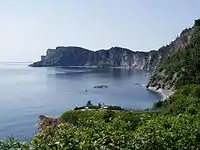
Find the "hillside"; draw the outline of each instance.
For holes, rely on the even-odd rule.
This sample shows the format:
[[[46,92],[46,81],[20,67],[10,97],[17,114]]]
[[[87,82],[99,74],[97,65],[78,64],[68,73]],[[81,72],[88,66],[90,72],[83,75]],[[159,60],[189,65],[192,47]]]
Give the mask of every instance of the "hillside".
[[[200,82],[200,31],[200,25],[199,20],[196,20],[193,29],[190,40],[190,44],[185,47],[185,49],[178,50],[173,52],[170,56],[166,57],[162,65],[159,66],[156,70],[154,74],[150,79],[150,81],[147,87],[153,87],[167,89],[176,89],[181,86],[189,84],[199,84]]]
[[[58,47],[55,49],[47,49],[46,55],[45,56],[41,56],[41,60],[30,65],[30,66],[34,67],[38,67],[61,66],[85,66],[108,67],[119,67],[131,69],[153,70],[159,65],[163,63],[164,58],[169,55],[169,53],[183,49],[190,43],[191,34],[194,28],[190,28],[188,29],[183,30],[179,37],[178,37],[172,42],[168,45],[162,47],[158,50],[157,51],[153,50],[149,52],[135,51],[133,51],[129,49],[118,47],[113,47],[107,50],[101,50],[93,51],[79,47],[75,47],[71,46],[67,47]]]

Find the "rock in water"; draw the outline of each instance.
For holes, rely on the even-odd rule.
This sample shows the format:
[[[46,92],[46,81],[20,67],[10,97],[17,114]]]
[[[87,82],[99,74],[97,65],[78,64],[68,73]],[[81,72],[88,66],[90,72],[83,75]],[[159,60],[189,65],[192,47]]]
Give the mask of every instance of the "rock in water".
[[[94,86],[94,88],[108,88],[108,86],[106,85],[101,85],[97,86]]]

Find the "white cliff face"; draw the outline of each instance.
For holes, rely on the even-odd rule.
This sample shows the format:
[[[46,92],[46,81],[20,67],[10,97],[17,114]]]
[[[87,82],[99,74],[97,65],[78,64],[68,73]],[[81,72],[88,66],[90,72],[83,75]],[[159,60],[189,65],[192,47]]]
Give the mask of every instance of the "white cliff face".
[[[53,57],[56,52],[56,50],[52,49],[47,49],[46,54],[46,59],[48,59],[52,57]]]
[[[157,51],[154,50],[149,52],[137,52],[129,50],[129,49],[117,47],[113,47],[107,50],[92,51],[79,47],[58,47],[55,49],[48,49],[46,53],[46,56],[41,56],[42,60],[31,65],[31,66],[35,67],[50,66],[87,66],[110,67],[121,67],[129,69],[136,69],[147,70],[151,71],[155,70],[157,66],[163,63],[165,57],[167,57],[170,53],[175,51],[184,49],[189,43],[191,38],[191,33],[193,32],[193,28],[189,29],[186,29],[181,33],[179,37],[168,45],[162,47]]]

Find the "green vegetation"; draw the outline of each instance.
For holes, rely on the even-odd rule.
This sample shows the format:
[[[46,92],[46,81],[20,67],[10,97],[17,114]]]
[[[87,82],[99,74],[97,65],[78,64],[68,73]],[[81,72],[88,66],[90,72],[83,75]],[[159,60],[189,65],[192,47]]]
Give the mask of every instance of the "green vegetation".
[[[75,107],[74,110],[78,110],[91,109],[98,109],[113,110],[124,110],[119,106],[105,105],[103,105],[100,103],[97,105],[92,104],[91,100],[90,102],[89,100],[85,106],[77,107]]]
[[[12,137],[11,137],[6,141],[0,140],[0,149],[3,150],[11,150],[20,149],[25,150],[23,149],[28,150],[30,147],[29,143],[21,142],[18,140]]]
[[[12,138],[7,141],[0,141],[0,149],[22,148],[21,149],[45,150],[54,149],[52,150],[81,149],[85,150],[96,149],[134,149],[157,150],[166,149],[195,150],[200,149],[200,79],[200,19],[195,22],[194,32],[191,40],[191,44],[186,50],[180,51],[174,53],[166,59],[164,64],[157,69],[157,74],[151,78],[158,78],[166,82],[170,82],[171,86],[176,86],[176,92],[171,97],[164,101],[160,101],[154,104],[153,109],[149,111],[137,111],[139,112],[120,110],[117,106],[112,106],[108,109],[95,109],[74,110],[65,112],[60,118],[63,122],[55,126],[48,126],[32,139],[30,143],[22,143]],[[88,100],[87,107],[94,107],[94,105]],[[95,107],[101,108],[101,104]]]

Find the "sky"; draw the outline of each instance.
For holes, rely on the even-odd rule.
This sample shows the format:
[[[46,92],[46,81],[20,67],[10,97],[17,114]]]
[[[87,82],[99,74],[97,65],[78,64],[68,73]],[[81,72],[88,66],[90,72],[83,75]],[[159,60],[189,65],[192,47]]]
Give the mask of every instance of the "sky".
[[[116,46],[128,48],[132,50],[139,50],[143,51],[156,50],[162,46],[167,44],[176,38],[184,28],[192,27],[195,19],[200,18],[200,0],[0,0],[0,62],[32,62],[40,59],[40,55],[45,54],[47,48],[54,48],[58,46],[78,46],[90,49],[90,50],[107,49],[113,46]]]

